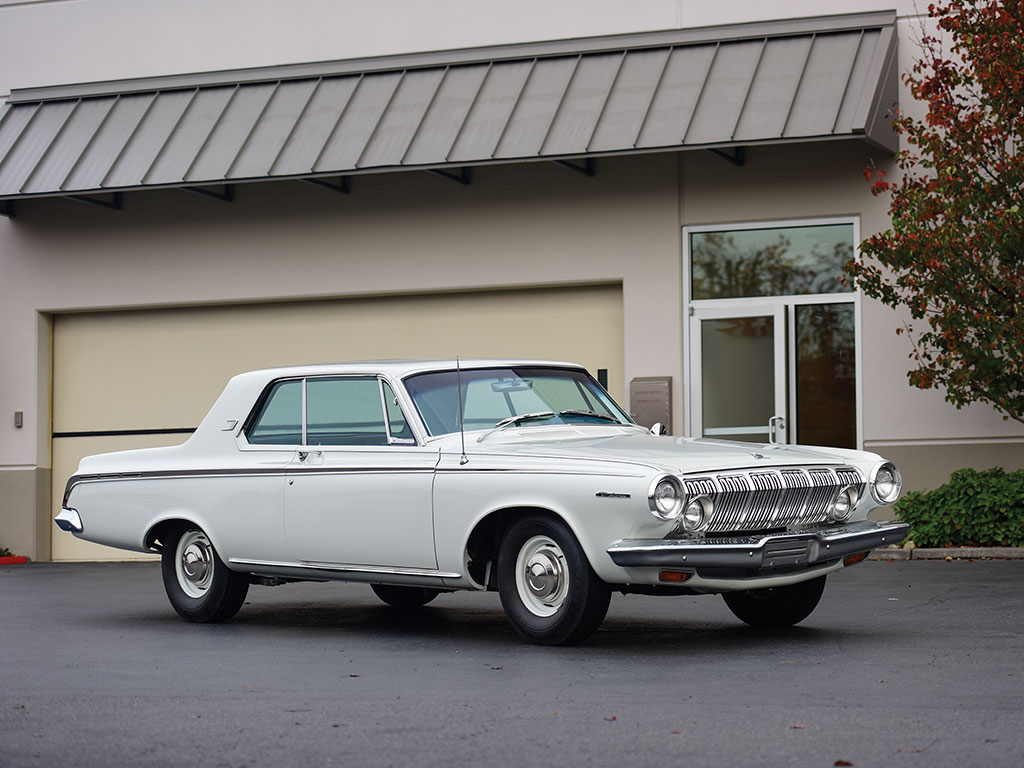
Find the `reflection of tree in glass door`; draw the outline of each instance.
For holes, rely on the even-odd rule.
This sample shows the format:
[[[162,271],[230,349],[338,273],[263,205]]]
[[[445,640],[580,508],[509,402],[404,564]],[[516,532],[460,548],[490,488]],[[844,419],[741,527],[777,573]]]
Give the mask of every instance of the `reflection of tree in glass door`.
[[[796,411],[797,443],[856,448],[856,370],[854,312],[854,303],[797,305],[795,309],[796,361]]]

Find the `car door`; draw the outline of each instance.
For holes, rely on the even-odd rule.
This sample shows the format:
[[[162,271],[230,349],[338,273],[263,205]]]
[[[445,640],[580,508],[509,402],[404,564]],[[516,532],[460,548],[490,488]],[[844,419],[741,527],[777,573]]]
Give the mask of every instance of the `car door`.
[[[336,376],[304,379],[304,439],[286,471],[285,500],[285,530],[292,557],[302,562],[336,565],[425,569],[436,569],[433,531],[431,490],[439,452],[418,445],[388,383],[375,376]]]

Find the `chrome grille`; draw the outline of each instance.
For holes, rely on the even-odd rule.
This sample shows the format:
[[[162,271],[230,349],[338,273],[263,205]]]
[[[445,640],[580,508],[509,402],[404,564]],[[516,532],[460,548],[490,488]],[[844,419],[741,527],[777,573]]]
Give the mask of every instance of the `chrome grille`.
[[[840,488],[851,485],[857,489],[859,497],[863,494],[865,483],[859,471],[850,467],[813,467],[805,468],[764,469],[717,473],[704,476],[682,478],[687,496],[708,495],[713,501],[713,515],[706,532],[715,533],[800,527],[827,522],[828,509]]]

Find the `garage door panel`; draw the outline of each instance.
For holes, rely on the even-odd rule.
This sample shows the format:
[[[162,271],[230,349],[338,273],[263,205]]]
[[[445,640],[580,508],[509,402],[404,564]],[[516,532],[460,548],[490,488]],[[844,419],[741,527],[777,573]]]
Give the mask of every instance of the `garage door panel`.
[[[82,456],[102,451],[180,443],[186,436],[149,434],[131,436],[115,433],[195,429],[232,375],[256,368],[365,359],[459,357],[511,357],[567,360],[584,364],[593,374],[600,368],[608,369],[610,391],[617,400],[623,400],[623,335],[621,285],[594,286],[179,309],[107,312],[56,316],[54,322],[53,426],[54,432],[54,504],[59,506],[64,484]],[[59,532],[53,539],[53,559],[123,559],[132,555],[96,547]]]

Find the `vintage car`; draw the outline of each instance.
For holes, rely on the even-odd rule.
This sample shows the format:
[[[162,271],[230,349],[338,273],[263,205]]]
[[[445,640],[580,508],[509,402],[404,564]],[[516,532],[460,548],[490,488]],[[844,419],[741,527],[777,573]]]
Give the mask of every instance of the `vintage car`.
[[[868,521],[871,509],[894,502],[902,486],[897,467],[874,454],[850,450],[673,437],[638,425],[580,365],[545,361],[468,360],[363,362],[254,371],[234,376],[194,434],[180,446],[88,456],[68,483],[56,524],[83,539],[129,550],[161,553],[163,582],[172,607],[189,622],[224,621],[239,611],[251,583],[270,585],[302,580],[367,582],[384,602],[400,608],[418,608],[448,590],[496,590],[511,625],[529,641],[544,644],[576,644],[596,630],[606,616],[611,592],[667,595],[720,593],[736,617],[753,626],[788,626],[804,620],[819,602],[827,575],[859,561],[878,546],[899,542],[907,535],[905,523]]]

